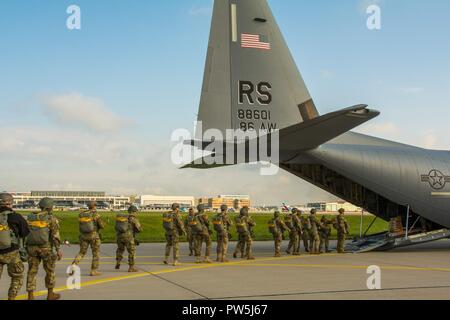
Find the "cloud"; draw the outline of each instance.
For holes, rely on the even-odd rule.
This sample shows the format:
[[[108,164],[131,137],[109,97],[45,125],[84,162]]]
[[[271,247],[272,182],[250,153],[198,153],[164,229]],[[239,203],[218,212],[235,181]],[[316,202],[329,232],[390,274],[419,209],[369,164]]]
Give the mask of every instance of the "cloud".
[[[41,99],[42,107],[44,108],[45,114],[58,123],[65,125],[80,125],[97,132],[108,132],[117,131],[129,125],[133,122],[130,119],[124,118],[116,114],[109,110],[103,101],[97,98],[83,96],[82,94],[76,93],[65,94],[46,96]]]

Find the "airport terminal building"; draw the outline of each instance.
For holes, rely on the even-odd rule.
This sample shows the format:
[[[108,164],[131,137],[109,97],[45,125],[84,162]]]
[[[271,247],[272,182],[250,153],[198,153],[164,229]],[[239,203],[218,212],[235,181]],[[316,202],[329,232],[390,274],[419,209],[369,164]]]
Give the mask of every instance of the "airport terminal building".
[[[107,195],[106,192],[84,191],[32,191],[30,192],[11,192],[14,198],[14,205],[17,207],[36,207],[39,201],[44,197],[48,197],[54,200],[56,208],[76,208],[85,206],[90,201],[96,201],[101,208],[108,209],[123,209],[131,202],[131,198],[127,196],[123,196]]]

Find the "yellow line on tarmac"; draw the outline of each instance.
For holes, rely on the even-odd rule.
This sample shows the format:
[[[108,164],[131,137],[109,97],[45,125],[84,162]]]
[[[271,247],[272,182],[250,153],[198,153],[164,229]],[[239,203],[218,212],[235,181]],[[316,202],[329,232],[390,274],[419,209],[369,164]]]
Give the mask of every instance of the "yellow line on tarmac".
[[[180,272],[202,269],[217,267],[240,266],[250,266],[255,265],[256,267],[255,261],[263,262],[274,261],[298,259],[300,258],[332,256],[336,254],[324,254],[319,256],[310,256],[306,255],[300,256],[289,256],[278,258],[269,258],[257,260],[244,260],[222,264],[215,263],[211,264],[190,266],[190,267],[166,269],[158,271],[150,272],[146,272],[114,277],[105,278],[101,279],[93,280],[81,283],[81,288],[85,287],[97,285],[125,280],[147,277],[153,275],[159,275]],[[47,290],[43,290],[34,293],[35,297],[47,295]],[[66,286],[62,286],[54,289],[55,292],[60,292],[64,291],[69,290]],[[28,298],[27,294],[17,296],[17,300],[23,300]]]
[[[344,265],[333,265],[329,264],[325,265],[317,264],[270,264],[272,263],[264,264],[257,263],[249,265],[241,265],[239,266],[248,267],[254,266],[261,267],[289,267],[294,268],[298,267],[303,268],[319,268],[336,269],[340,268],[341,269],[366,269],[370,266]],[[442,268],[420,267],[396,266],[380,266],[381,269],[388,270],[397,270],[420,271],[439,271],[450,272],[450,268]]]

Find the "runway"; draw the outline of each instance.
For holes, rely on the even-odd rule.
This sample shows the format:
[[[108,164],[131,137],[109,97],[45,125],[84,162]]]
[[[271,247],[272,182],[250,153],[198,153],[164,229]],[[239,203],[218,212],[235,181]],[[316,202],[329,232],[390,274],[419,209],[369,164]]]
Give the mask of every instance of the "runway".
[[[90,265],[90,258],[86,258],[81,265],[81,290],[70,290],[66,288],[67,268],[78,251],[78,246],[64,247],[64,259],[57,264],[57,290],[65,300],[163,300],[248,299],[318,299],[322,300],[333,299],[355,300],[362,299],[450,299],[450,239],[388,252],[375,252],[360,254],[335,254],[290,256],[286,255],[281,258],[273,258],[273,242],[258,242],[254,244],[257,260],[251,261],[231,258],[229,264],[195,264],[193,258],[186,256],[187,248],[183,243],[181,247],[183,265],[177,267],[167,266],[162,263],[165,244],[145,244],[138,247],[137,265],[140,273],[128,274],[126,262],[120,271],[114,270],[115,262],[115,245],[102,245],[101,270],[103,274],[99,277],[89,277]],[[373,265],[380,266],[382,290],[369,290],[366,283],[369,276],[367,268]],[[5,268],[0,283],[0,298],[5,299],[9,280]],[[37,299],[45,299],[44,275],[41,269],[38,284]],[[26,299],[25,282],[19,299]],[[229,249],[234,250],[234,242]]]

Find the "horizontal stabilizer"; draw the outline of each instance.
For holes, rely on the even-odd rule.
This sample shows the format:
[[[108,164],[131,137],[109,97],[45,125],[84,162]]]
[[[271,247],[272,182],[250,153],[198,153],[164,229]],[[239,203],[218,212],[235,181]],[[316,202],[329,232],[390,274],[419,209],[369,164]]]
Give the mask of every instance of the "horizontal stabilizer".
[[[366,105],[359,105],[348,108],[321,116],[305,122],[280,130],[280,150],[293,150],[300,151],[313,149],[341,135],[378,116],[381,112],[374,110],[368,109]]]

